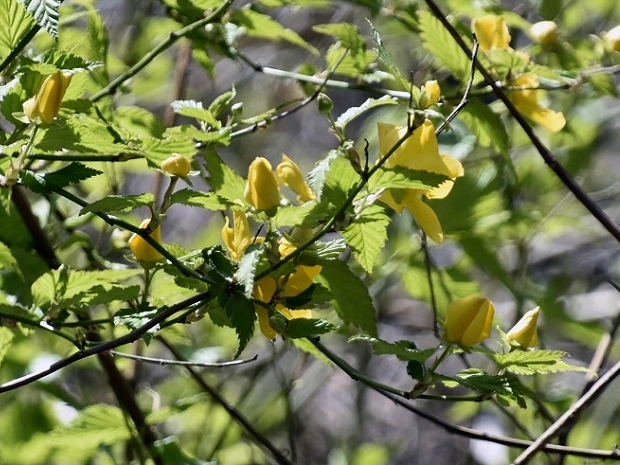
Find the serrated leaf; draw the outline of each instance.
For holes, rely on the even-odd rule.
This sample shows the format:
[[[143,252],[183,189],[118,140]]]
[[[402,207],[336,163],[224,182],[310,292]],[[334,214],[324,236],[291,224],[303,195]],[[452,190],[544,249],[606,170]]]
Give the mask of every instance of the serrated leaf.
[[[117,284],[112,284],[108,286],[95,285],[84,291],[77,293],[69,298],[63,299],[62,304],[63,308],[73,310],[91,307],[96,305],[107,304],[114,301],[130,301],[139,297],[140,291],[140,286],[136,285],[132,286],[128,286]]]
[[[481,393],[500,396],[505,400],[510,400],[518,403],[522,408],[526,408],[524,396],[527,395],[527,391],[520,382],[518,378],[512,374],[508,373],[501,375],[491,375],[477,368],[472,368],[461,371],[456,377],[442,377],[443,382],[447,387],[452,387],[456,384]]]
[[[17,264],[17,261],[11,252],[10,248],[2,242],[0,242],[0,270],[5,269],[9,269],[13,271],[19,271],[19,268]]]
[[[368,187],[372,193],[381,188],[408,189],[419,189],[426,190],[438,186],[449,178],[443,175],[426,171],[418,170],[412,170],[397,166],[388,168],[382,165],[373,175],[369,180]]]
[[[232,203],[220,196],[212,192],[201,192],[190,189],[182,189],[173,193],[171,197],[171,204],[177,203],[193,207],[197,207],[204,208],[215,211],[222,210],[232,207]]]
[[[239,347],[234,358],[237,358],[242,352],[253,335],[255,323],[255,312],[254,307],[250,300],[239,292],[232,293],[224,298],[224,302],[220,302],[234,329],[239,340]]]
[[[423,42],[424,47],[430,52],[462,82],[466,82],[471,70],[471,61],[460,48],[454,39],[436,17],[430,11],[422,10],[418,13],[419,24],[421,31],[420,36]]]
[[[263,250],[257,247],[255,250],[246,250],[239,263],[238,269],[235,275],[239,283],[243,286],[246,297],[251,298],[252,296],[254,284],[254,279],[256,272],[256,268]]]
[[[236,95],[235,88],[222,94],[216,97],[209,106],[208,110],[214,117],[218,117],[221,113],[229,107]]]
[[[319,161],[315,168],[308,173],[308,183],[317,196],[317,200],[320,201],[322,196],[323,188],[329,172],[332,162],[340,156],[337,150],[331,150],[326,157]]]
[[[82,215],[89,212],[101,211],[110,213],[127,212],[145,206],[152,208],[154,200],[153,194],[149,193],[143,193],[145,194],[133,195],[109,195],[88,205],[81,210],[79,214]]]
[[[0,57],[6,58],[26,33],[31,30],[35,23],[22,4],[17,0],[0,0],[0,11],[4,12],[0,16]]]
[[[350,338],[348,342],[359,341],[365,341],[371,343],[373,348],[373,353],[376,355],[395,355],[399,360],[406,361],[415,361],[423,363],[427,361],[436,351],[436,348],[431,348],[422,350],[416,348],[414,344],[410,341],[404,340],[400,340],[392,343],[366,335],[357,335]]]
[[[137,310],[131,309],[126,309],[116,312],[113,319],[115,327],[121,325],[126,327],[130,330],[135,330],[143,326],[151,320],[158,312],[157,308],[150,307],[148,304],[143,304]],[[160,329],[159,325],[156,325],[147,332],[143,337],[147,343],[149,343],[154,334]]]
[[[80,163],[74,162],[56,171],[47,173],[42,176],[44,179],[46,184],[55,187],[62,188],[72,184],[78,183],[82,181],[103,173],[100,171],[86,166]]]
[[[553,373],[558,372],[570,371],[591,372],[587,368],[571,365],[561,359],[568,355],[565,351],[539,350],[526,351],[516,350],[508,353],[499,353],[493,354],[493,358],[500,367],[518,375],[527,375]]]
[[[214,193],[232,202],[239,199],[244,199],[245,180],[224,163],[218,155],[211,150],[206,156],[207,168],[209,172],[209,176],[208,181]]]
[[[95,449],[103,445],[114,445],[129,440],[132,436],[132,432],[128,429],[123,412],[120,408],[110,405],[98,404],[86,407],[80,412],[78,417],[69,425],[58,428],[49,433],[48,437],[53,446],[60,448]]]
[[[351,121],[367,112],[368,110],[385,105],[393,105],[399,103],[396,99],[388,95],[386,95],[378,99],[370,98],[358,107],[352,107],[339,116],[335,123],[336,126],[344,133],[346,127]]]
[[[38,25],[47,31],[50,35],[56,39],[58,38],[58,32],[59,10],[62,0],[19,0],[26,6],[26,10],[31,14]]]
[[[323,188],[323,195],[326,200],[339,207],[347,201],[351,189],[355,187],[360,180],[360,176],[351,165],[350,161],[342,157],[337,157],[332,162],[326,176]]]
[[[341,319],[346,323],[350,323],[356,326],[372,336],[376,336],[377,331],[376,328],[377,323],[374,306],[367,287],[363,281],[349,269],[346,263],[338,260],[321,262],[322,268],[321,273],[316,280],[330,291],[334,297],[334,307]]]
[[[273,219],[277,228],[288,226],[314,227],[329,216],[333,210],[334,207],[323,203],[309,202],[299,206],[287,206],[278,208],[277,212]]]
[[[337,326],[323,319],[303,318],[294,318],[287,321],[285,333],[288,337],[295,339],[296,338],[303,338],[323,334],[337,330]]]
[[[2,362],[6,354],[10,348],[12,343],[13,337],[14,337],[13,333],[9,328],[5,327],[0,327],[0,367],[2,364]]]
[[[390,223],[390,218],[386,213],[384,208],[378,205],[371,205],[363,210],[353,221],[350,225],[345,228],[342,234],[348,246],[350,246],[356,259],[367,273],[371,273],[383,247],[387,238],[387,228]]]
[[[479,143],[485,147],[493,146],[497,152],[508,154],[509,142],[509,137],[501,117],[490,109],[489,106],[476,99],[470,99],[468,103],[459,115],[459,116],[477,138]]]
[[[235,10],[231,17],[231,21],[244,29],[244,30],[249,37],[254,37],[274,41],[284,40],[290,43],[304,48],[315,55],[319,55],[318,50],[307,42],[293,30],[283,27],[279,22],[268,16],[248,8]]]
[[[171,105],[175,113],[179,115],[189,117],[205,123],[214,128],[219,129],[221,126],[221,122],[217,120],[210,110],[203,108],[202,102],[191,100],[175,100]]]
[[[178,132],[171,128],[173,130],[167,130],[162,138],[145,138],[141,140],[141,148],[149,164],[154,167],[159,168],[162,161],[169,157],[173,153],[177,153],[188,158],[192,157],[196,152],[196,145],[194,139],[190,135]]]

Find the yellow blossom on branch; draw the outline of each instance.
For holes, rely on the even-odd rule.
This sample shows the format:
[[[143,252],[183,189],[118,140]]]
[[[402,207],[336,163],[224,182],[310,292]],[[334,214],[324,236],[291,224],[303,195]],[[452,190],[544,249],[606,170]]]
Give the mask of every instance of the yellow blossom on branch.
[[[141,236],[134,233],[128,241],[128,246],[138,261],[145,263],[150,263],[158,261],[163,258],[162,254],[151,245]],[[149,235],[152,239],[161,244],[161,225],[158,225]],[[142,229],[147,230],[152,219],[146,219],[140,224],[139,228]]]
[[[168,175],[172,176],[185,177],[189,174],[191,169],[191,165],[190,161],[186,158],[174,152],[171,156],[162,161],[160,167],[163,172]]]
[[[388,190],[381,196],[381,200],[400,214],[405,207],[410,211],[424,232],[432,239],[437,242],[442,242],[443,234],[438,218],[430,207],[422,201],[422,196],[432,200],[446,197],[452,189],[455,179],[463,175],[463,167],[459,161],[449,156],[440,154],[434,124],[428,119],[404,141],[385,163],[386,168],[398,166],[409,169],[426,171],[444,175],[448,179],[435,188],[425,189]],[[378,123],[379,145],[381,157],[385,157],[401,138],[407,135],[408,128],[386,123]]]
[[[268,160],[262,157],[257,157],[250,165],[245,190],[245,200],[259,212],[265,211],[269,214],[275,210],[280,202],[280,193],[276,178],[272,170],[272,167]]]
[[[441,90],[439,85],[436,80],[432,80],[425,82],[421,89],[421,93],[419,101],[419,104],[421,108],[425,109],[437,103],[441,95]]]
[[[57,115],[61,106],[62,100],[71,81],[72,75],[59,71],[48,76],[44,81],[37,94],[23,103],[23,110],[30,121],[34,121],[41,120],[49,125]]]
[[[503,17],[496,15],[487,15],[473,19],[471,25],[471,29],[475,34],[481,50],[486,52],[497,49],[504,50],[508,50],[511,38],[508,28]]]
[[[310,188],[297,164],[286,155],[282,153],[282,161],[276,168],[277,178],[281,185],[285,185],[292,189],[298,196],[298,200],[301,202],[306,202],[315,199],[315,195]]]
[[[494,306],[486,297],[476,294],[472,294],[451,303],[447,310],[445,322],[445,338],[447,342],[458,344],[464,346],[472,346],[480,343],[490,336],[492,322],[494,315]]]
[[[253,240],[248,220],[246,215],[244,212],[237,210],[232,210],[233,220],[233,225],[230,226],[228,217],[226,218],[224,227],[223,227],[221,232],[223,241],[230,254],[231,258],[236,262],[240,261],[246,249],[251,245]]]
[[[506,337],[509,341],[514,343],[522,349],[527,349],[538,344],[537,329],[537,324],[540,308],[536,306],[536,308],[525,313],[519,321],[506,335]]]
[[[515,87],[523,87],[523,90],[512,90],[508,95],[518,111],[530,119],[553,132],[559,132],[565,126],[566,121],[562,112],[556,112],[540,105],[538,101],[537,88],[539,84],[537,76],[530,74],[525,74],[513,80],[510,84]]]

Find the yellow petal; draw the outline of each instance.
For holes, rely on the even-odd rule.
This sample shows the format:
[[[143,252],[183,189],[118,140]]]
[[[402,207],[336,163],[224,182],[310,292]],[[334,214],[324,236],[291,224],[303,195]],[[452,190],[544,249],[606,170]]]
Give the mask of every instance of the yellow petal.
[[[321,265],[310,266],[302,265],[298,265],[293,273],[288,276],[285,281],[284,288],[281,292],[280,295],[284,297],[291,297],[299,295],[306,290],[313,284],[314,280],[320,273],[322,269]]]
[[[276,178],[272,170],[272,167],[268,160],[262,157],[257,157],[250,165],[245,190],[245,197],[248,203],[254,207],[258,211],[270,211],[275,209],[280,203],[280,194]]]
[[[412,190],[403,200],[403,204],[412,214],[420,227],[429,238],[438,243],[442,242],[443,238],[443,233],[441,225],[437,216],[430,206],[423,202],[418,194]]]
[[[503,17],[495,15],[486,15],[472,20],[471,28],[476,35],[481,50],[488,51],[495,49],[499,49],[506,50],[511,48],[509,46],[511,37]]]
[[[297,164],[284,154],[282,154],[282,161],[276,168],[276,172],[278,180],[280,183],[289,187],[298,195],[298,200],[301,202],[306,202],[314,199],[315,195],[310,188],[300,170]]]
[[[522,90],[515,90],[510,92],[509,97],[519,112],[544,127],[553,132],[558,132],[565,126],[566,122],[563,114],[546,108],[539,105],[537,92],[538,82],[538,78],[534,75],[523,75],[513,81],[511,85],[525,88]]]
[[[129,248],[137,259],[142,262],[155,262],[162,259],[163,255],[152,246],[141,236],[134,233],[128,241]],[[161,227],[159,224],[149,235],[152,239],[161,244]],[[142,229],[147,229],[150,223],[151,219],[144,219],[138,228]]]
[[[278,312],[285,316],[288,320],[299,318],[312,318],[312,310],[301,309],[291,310],[279,304],[276,308]]]
[[[239,261],[242,257],[245,251],[252,243],[252,238],[249,223],[244,212],[237,210],[233,210],[232,213],[234,222],[233,227],[230,227],[228,218],[226,218],[224,227],[223,227],[221,232],[223,241],[229,252],[231,257],[235,261]]]

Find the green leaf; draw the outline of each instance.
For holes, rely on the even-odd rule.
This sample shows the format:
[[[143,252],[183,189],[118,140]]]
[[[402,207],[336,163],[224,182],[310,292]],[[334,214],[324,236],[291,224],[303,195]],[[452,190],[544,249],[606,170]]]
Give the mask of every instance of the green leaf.
[[[226,164],[222,160],[214,151],[210,151],[206,156],[207,168],[209,172],[208,182],[212,188],[213,192],[227,200],[234,202],[239,199],[244,199],[245,184],[245,180],[236,173]]]
[[[59,10],[62,0],[19,0],[25,5],[27,10],[33,17],[38,25],[47,31],[50,35],[56,39],[58,38],[58,30]]]
[[[171,205],[176,203],[194,207],[198,207],[216,211],[219,210],[224,210],[232,206],[231,202],[212,192],[202,192],[189,189],[182,189],[173,193],[171,197]]]
[[[412,170],[397,166],[388,168],[382,165],[373,175],[369,180],[368,186],[370,191],[374,192],[381,188],[410,189],[421,189],[426,190],[438,186],[448,178],[441,174],[418,170]]]
[[[317,196],[317,200],[321,201],[324,185],[331,167],[332,162],[340,156],[338,150],[331,150],[326,157],[319,161],[315,168],[308,173],[308,183]]]
[[[290,226],[313,227],[326,219],[333,212],[333,206],[323,203],[309,202],[299,206],[287,206],[278,208],[277,212],[273,219],[277,228],[281,228],[285,226]]]
[[[129,286],[117,284],[111,284],[107,286],[99,285],[94,285],[88,289],[75,294],[70,297],[62,300],[62,304],[63,308],[72,310],[88,308],[97,305],[107,304],[114,301],[120,301],[125,302],[138,298],[140,291],[140,286],[137,285]]]
[[[171,103],[171,105],[175,113],[179,115],[189,117],[205,123],[213,128],[219,129],[221,126],[221,122],[217,120],[213,114],[207,109],[203,108],[203,103],[192,100],[178,100]]]
[[[471,69],[471,61],[460,48],[454,39],[436,17],[430,12],[422,9],[419,13],[419,23],[423,45],[431,53],[446,67],[454,74],[457,79],[464,83],[467,82]]]
[[[171,436],[164,439],[156,441],[154,445],[155,449],[157,450],[163,461],[163,463],[170,464],[197,465],[217,465],[217,462],[213,461],[206,461],[190,457],[184,453],[177,441],[176,436]]]
[[[337,157],[331,162],[329,171],[326,176],[323,191],[323,195],[326,200],[339,207],[347,201],[350,191],[356,186],[360,179],[360,176],[351,165],[349,161],[343,157]]]
[[[0,16],[0,57],[6,58],[24,36],[35,24],[31,16],[26,11],[23,5],[17,0],[0,0],[0,9],[3,13]]]
[[[509,146],[509,137],[503,122],[498,114],[494,112],[485,104],[478,99],[470,99],[468,103],[463,109],[459,116],[470,129],[482,146],[487,147],[491,146],[500,153],[507,154]]]
[[[405,340],[400,340],[392,343],[366,335],[358,335],[350,337],[348,342],[361,341],[365,341],[371,343],[373,348],[373,353],[376,355],[395,355],[400,361],[415,361],[423,363],[427,361],[436,351],[436,348],[431,348],[422,350],[416,348],[415,344],[411,341]]]
[[[491,375],[477,368],[472,368],[461,371],[456,377],[443,377],[442,381],[449,387],[454,387],[454,384],[460,385],[469,389],[485,394],[500,396],[505,400],[514,401],[522,408],[526,407],[524,396],[527,395],[527,391],[520,382],[517,377],[509,373],[501,375]]]
[[[493,354],[493,358],[499,366],[517,375],[524,375],[543,374],[569,371],[592,372],[586,368],[568,364],[561,359],[568,355],[566,352],[549,350],[536,350],[528,351],[516,350],[508,353],[497,353]]]
[[[239,263],[238,269],[235,275],[239,283],[243,286],[246,297],[251,298],[253,293],[254,282],[254,278],[256,274],[256,268],[263,251],[263,249],[258,247],[253,250],[246,250]]]
[[[12,343],[13,337],[14,337],[13,333],[9,328],[5,327],[0,327],[0,367],[2,364],[2,362],[6,354],[10,348]]]
[[[145,194],[133,195],[109,195],[88,205],[81,210],[79,214],[82,215],[89,212],[101,211],[110,213],[127,212],[145,206],[152,208],[154,200],[153,194],[149,193],[143,193]]]
[[[17,261],[13,255],[10,249],[7,245],[0,241],[0,270],[5,269],[9,269],[16,272],[19,272],[19,269]]]
[[[303,338],[323,334],[337,330],[337,326],[323,319],[303,318],[294,318],[286,321],[286,328],[284,332],[287,336],[294,339],[297,338]]]
[[[352,55],[363,54],[366,50],[366,41],[360,33],[358,27],[350,23],[331,23],[327,24],[317,25],[313,26],[313,30],[319,33],[335,37],[345,48],[349,49]]]
[[[148,163],[153,167],[159,168],[162,162],[173,153],[177,153],[188,158],[193,157],[196,152],[196,145],[194,139],[191,135],[180,132],[172,128],[166,131],[163,138],[145,138],[141,140],[141,146]]]
[[[334,307],[341,319],[346,323],[351,323],[365,331],[372,336],[376,336],[377,331],[376,328],[377,323],[374,306],[366,285],[359,277],[350,270],[346,263],[338,260],[332,260],[321,262],[322,269],[317,281],[329,290],[334,296]]]
[[[233,87],[233,89],[222,94],[215,98],[209,106],[208,111],[215,117],[217,117],[230,106],[233,100],[236,96],[236,92]]]
[[[419,97],[419,89],[409,83],[409,81],[402,76],[399,69],[391,55],[385,47],[382,38],[372,23],[368,21],[371,27],[373,38],[377,46],[378,54],[379,59],[385,64],[390,71],[393,77],[398,81],[402,88],[408,91],[413,91],[413,100],[416,101]]]
[[[318,50],[307,42],[293,30],[283,27],[279,22],[268,16],[248,8],[235,10],[231,17],[231,21],[244,29],[244,32],[250,37],[254,37],[274,41],[284,40],[295,45],[302,47],[315,55],[319,55]]]
[[[150,306],[146,303],[141,305],[137,310],[131,309],[127,309],[121,310],[115,313],[113,321],[115,326],[123,325],[130,330],[135,330],[143,326],[147,323],[158,313],[158,309]],[[159,325],[156,325],[147,332],[143,337],[147,343],[149,343],[154,334],[160,329]]]
[[[397,104],[398,102],[396,99],[388,95],[386,95],[378,99],[368,98],[360,107],[352,107],[339,116],[335,123],[336,127],[340,129],[344,133],[346,127],[348,123],[367,112],[369,110],[380,106]]]
[[[220,295],[220,303],[229,319],[236,333],[239,340],[239,347],[235,355],[235,359],[240,355],[253,335],[255,323],[255,311],[254,306],[251,301],[240,292],[232,290],[227,296],[223,291]]]
[[[390,223],[390,218],[386,213],[384,207],[377,205],[371,205],[363,210],[354,220],[350,225],[345,228],[342,234],[348,246],[350,246],[358,262],[367,273],[371,273],[384,245],[387,238],[387,228]]]
[[[54,447],[62,448],[95,449],[103,445],[115,445],[131,439],[132,434],[128,427],[122,410],[115,406],[104,404],[96,404],[84,408],[70,425],[57,428],[47,435]]]
[[[79,163],[73,163],[61,169],[54,172],[42,174],[34,173],[28,171],[22,172],[22,180],[25,186],[34,192],[44,194],[51,193],[70,184],[76,183],[102,173],[99,171],[85,166]]]

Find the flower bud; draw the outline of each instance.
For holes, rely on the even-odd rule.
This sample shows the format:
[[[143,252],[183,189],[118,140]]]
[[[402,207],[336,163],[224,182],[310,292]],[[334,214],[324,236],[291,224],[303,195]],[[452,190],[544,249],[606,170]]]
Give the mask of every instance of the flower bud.
[[[527,349],[538,344],[537,329],[537,322],[540,308],[536,306],[536,308],[525,313],[516,325],[506,334],[506,338],[511,342],[513,342],[522,349]]]
[[[620,53],[620,25],[615,27],[606,33],[604,34],[603,38],[605,42],[610,49]]]
[[[282,162],[277,166],[276,170],[277,178],[280,183],[289,187],[296,193],[298,194],[298,200],[301,202],[306,202],[314,199],[315,195],[310,188],[300,170],[297,164],[284,154],[282,156]]]
[[[276,178],[273,172],[270,162],[262,157],[258,157],[250,164],[245,190],[245,198],[249,204],[253,206],[258,211],[268,211],[273,210],[280,204],[280,194]]]
[[[186,177],[189,173],[191,169],[191,165],[190,161],[179,154],[173,153],[171,156],[162,161],[160,167],[162,171],[166,174],[171,176]]]
[[[141,236],[134,233],[131,237],[128,242],[129,247],[136,258],[141,262],[146,262],[146,263],[159,261],[163,258],[162,254],[153,247]],[[152,239],[161,244],[161,227],[159,224],[149,235]],[[145,219],[139,226],[140,229],[147,229],[152,219]]]
[[[51,123],[58,113],[61,105],[62,100],[71,81],[72,75],[58,71],[45,79],[37,94],[23,103],[23,110],[30,121],[35,121],[39,119],[47,124]]]
[[[319,93],[318,97],[317,98],[318,108],[320,112],[324,114],[329,115],[333,109],[334,105],[333,102],[330,97],[323,93]]]
[[[539,43],[547,47],[551,47],[557,43],[557,29],[558,27],[556,23],[552,21],[541,21],[534,24],[530,27],[528,32],[530,36],[534,41]]]
[[[436,80],[430,80],[432,81],[427,81],[421,89],[421,93],[419,102],[420,108],[424,109],[428,108],[436,103],[439,99],[441,94],[441,90],[439,85]]]
[[[494,308],[492,303],[485,297],[476,294],[472,294],[451,303],[448,307],[445,322],[445,338],[447,342],[454,343],[464,346],[476,345],[489,337],[494,314]]]

